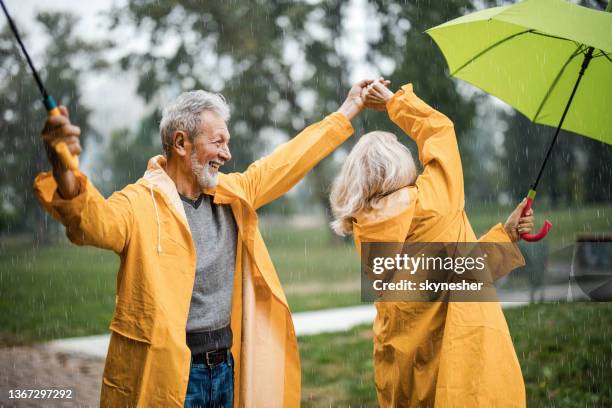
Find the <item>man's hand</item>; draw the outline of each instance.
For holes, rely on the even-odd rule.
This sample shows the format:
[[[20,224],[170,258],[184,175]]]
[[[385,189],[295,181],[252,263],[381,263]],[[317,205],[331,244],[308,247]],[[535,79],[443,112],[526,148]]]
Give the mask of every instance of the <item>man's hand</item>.
[[[366,107],[374,110],[381,111],[386,110],[386,104],[388,101],[394,94],[386,87],[391,83],[382,77],[374,81],[365,87],[362,92],[362,98],[364,101]]]
[[[70,123],[68,111],[64,106],[59,106],[61,115],[52,116],[48,116],[42,131],[42,138],[45,144],[48,159],[53,167],[53,175],[56,180],[60,194],[64,199],[70,199],[78,195],[79,191],[78,183],[73,172],[66,168],[55,151],[55,145],[60,142],[64,142],[72,155],[79,155],[81,151],[80,140],[80,128]]]
[[[505,223],[504,227],[513,242],[517,242],[523,233],[529,233],[533,230],[534,224],[533,209],[529,210],[524,217],[521,217],[522,212],[527,203],[527,199],[523,199],[510,215]]]
[[[337,111],[345,115],[349,121],[351,120],[364,109],[365,105],[365,101],[363,100],[362,95],[364,88],[375,81],[373,80],[367,79],[359,82],[353,85],[349,91],[348,95],[343,103]]]
[[[57,143],[64,142],[68,147],[72,155],[79,155],[81,151],[80,142],[80,128],[71,124],[69,118],[68,110],[63,106],[59,106],[62,115],[48,116],[42,131],[42,136],[47,152],[48,159],[54,168],[57,166],[61,168],[63,167],[54,148]]]

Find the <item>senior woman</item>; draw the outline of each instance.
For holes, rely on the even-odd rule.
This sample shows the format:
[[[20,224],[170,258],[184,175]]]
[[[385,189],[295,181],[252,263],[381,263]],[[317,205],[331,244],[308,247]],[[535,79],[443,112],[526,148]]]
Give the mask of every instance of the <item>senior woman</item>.
[[[464,208],[464,184],[460,156],[452,121],[416,96],[410,83],[394,94],[379,80],[364,90],[369,106],[387,110],[391,120],[416,142],[424,171],[418,176],[409,150],[391,133],[377,131],[364,135],[350,153],[333,185],[330,200],[335,219],[331,226],[340,235],[352,233],[359,252],[362,242],[477,242]],[[374,324],[374,376],[378,399],[381,407],[524,407],[526,403],[523,378],[505,319],[498,302],[376,302],[377,314]],[[504,226],[497,224],[478,242],[515,242],[521,233],[530,231],[533,226],[532,212],[521,218],[524,200],[513,212]],[[511,245],[514,252],[504,266],[508,271],[524,264],[524,259],[515,245]]]

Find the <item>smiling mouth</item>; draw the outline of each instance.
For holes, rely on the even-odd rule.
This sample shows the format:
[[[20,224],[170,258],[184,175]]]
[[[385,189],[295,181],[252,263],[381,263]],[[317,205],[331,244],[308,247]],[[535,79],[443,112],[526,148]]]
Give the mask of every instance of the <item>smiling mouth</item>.
[[[223,163],[215,161],[210,161],[208,164],[210,167],[216,170],[218,170],[223,164]]]

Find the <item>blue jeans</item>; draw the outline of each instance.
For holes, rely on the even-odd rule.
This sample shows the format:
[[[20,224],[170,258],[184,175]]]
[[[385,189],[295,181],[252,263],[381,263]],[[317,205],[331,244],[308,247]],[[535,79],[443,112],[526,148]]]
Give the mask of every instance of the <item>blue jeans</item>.
[[[233,408],[234,378],[234,362],[230,352],[228,361],[219,364],[211,368],[206,364],[191,364],[189,379],[185,401],[184,408]]]

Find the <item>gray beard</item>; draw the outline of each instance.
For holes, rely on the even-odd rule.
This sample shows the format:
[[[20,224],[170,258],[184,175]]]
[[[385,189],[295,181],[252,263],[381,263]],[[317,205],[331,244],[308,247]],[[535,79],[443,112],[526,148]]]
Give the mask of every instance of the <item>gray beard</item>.
[[[192,171],[196,178],[199,185],[202,189],[211,188],[215,187],[218,183],[218,171],[214,174],[211,173],[209,164],[202,165],[197,162],[195,152],[191,155]]]

